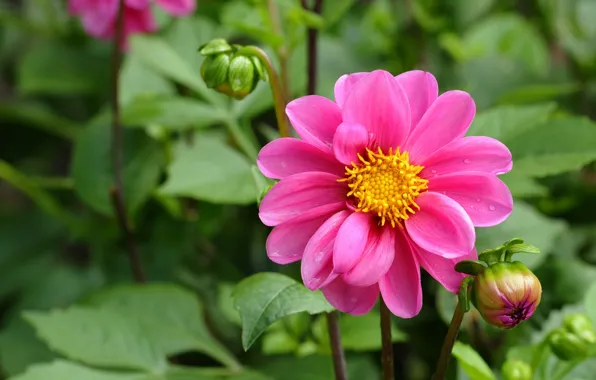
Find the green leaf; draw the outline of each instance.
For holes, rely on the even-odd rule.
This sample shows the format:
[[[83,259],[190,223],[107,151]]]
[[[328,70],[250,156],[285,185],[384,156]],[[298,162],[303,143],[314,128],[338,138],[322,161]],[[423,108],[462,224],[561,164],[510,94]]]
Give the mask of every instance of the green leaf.
[[[57,360],[47,364],[39,364],[31,366],[25,373],[10,378],[10,380],[99,380],[142,380],[142,374],[122,373],[118,373],[107,371],[103,371],[83,366],[69,361],[61,360]]]
[[[101,55],[82,49],[76,49],[71,45],[67,45],[61,42],[50,40],[40,40],[25,50],[25,54],[20,64],[16,66],[18,70],[18,90],[23,94],[92,94],[98,92],[105,91],[109,76],[108,55]]]
[[[228,115],[225,111],[208,104],[191,98],[175,97],[168,98],[158,97],[148,97],[138,96],[123,109],[123,124],[130,126],[143,126],[158,125],[167,127],[173,130],[186,130],[194,128],[204,128],[219,122],[227,120]]]
[[[41,103],[25,102],[13,102],[3,101],[0,105],[0,119],[25,124],[56,136],[71,140],[75,138],[79,131],[78,127],[75,123],[52,112],[50,108]]]
[[[113,209],[110,192],[114,183],[112,174],[111,149],[111,127],[107,117],[100,117],[89,124],[78,137],[75,143],[71,172],[73,178],[75,182],[75,190],[80,197],[96,211],[106,215],[113,215]],[[124,186],[124,198],[128,207],[129,214],[133,215],[150,196],[158,182],[165,159],[162,149],[157,142],[151,139],[142,132],[134,130],[124,130],[123,135],[123,148],[124,152],[122,173]]]
[[[525,203],[517,200],[514,204],[513,212],[507,220],[500,224],[491,228],[481,228],[477,229],[477,238],[476,245],[479,252],[501,245],[504,239],[513,236],[518,236],[524,239],[528,243],[534,245],[540,249],[543,253],[538,255],[521,255],[516,257],[516,260],[522,261],[530,268],[535,268],[546,258],[547,254],[553,249],[558,238],[561,234],[567,230],[567,226],[563,221],[555,219],[547,218]]]
[[[490,368],[478,353],[469,345],[456,341],[452,353],[457,359],[464,371],[469,376],[471,380],[497,380]]]
[[[15,319],[4,328],[0,334],[0,362],[2,366],[3,373],[8,376],[23,372],[30,364],[37,363],[52,361],[57,355],[51,352],[45,343],[40,340],[35,334],[35,330],[21,318]]]
[[[464,41],[470,50],[481,51],[481,56],[488,56],[496,54],[521,60],[535,73],[539,75],[545,75],[548,69],[549,55],[546,43],[540,34],[532,24],[517,14],[504,14],[493,16],[489,18],[469,29],[464,37]]]
[[[54,310],[50,312],[26,312],[23,317],[36,328],[37,333],[54,351],[72,359],[94,366],[128,369],[133,369],[162,372],[167,364],[166,359],[147,337],[148,332],[129,318],[114,311],[80,307],[71,307],[65,310]]]
[[[471,136],[487,136],[495,138],[501,141],[511,140],[521,133],[533,127],[542,122],[546,121],[555,108],[555,103],[542,104],[523,106],[500,106],[481,113],[476,116],[467,134]]]
[[[519,253],[526,254],[540,254],[540,249],[533,245],[527,244],[516,244],[509,246],[507,249],[510,253],[515,254]]]
[[[241,316],[243,325],[242,342],[245,351],[250,347],[269,325],[287,315],[305,311],[311,314],[326,312],[333,310],[320,292],[312,292],[296,281],[284,275],[276,273],[260,273],[245,279],[238,284],[234,292],[235,306],[239,311]]]
[[[508,187],[514,197],[521,197],[544,196],[548,194],[548,188],[540,184],[533,179],[523,173],[518,173],[518,172],[514,163],[514,169],[510,172],[500,176],[499,177]]]
[[[372,311],[367,314],[362,316],[341,315],[340,322],[340,330],[342,334],[342,342],[346,350],[359,351],[373,351],[378,350],[382,347],[381,334],[379,326],[380,314],[376,311]],[[392,342],[403,342],[407,340],[407,334],[399,329],[392,323],[391,328]]]
[[[149,68],[164,76],[169,78],[195,91],[210,103],[221,104],[221,98],[217,98],[216,94],[207,88],[199,74],[199,71],[194,69],[165,41],[159,37],[142,35],[136,35],[131,40],[131,55],[133,56]]]
[[[593,323],[596,325],[596,281],[594,281],[591,285],[586,293],[585,298],[585,302],[584,300],[586,310]]]
[[[231,368],[238,369],[239,365],[235,358],[210,333],[205,324],[203,307],[195,294],[181,287],[171,284],[148,284],[144,285],[127,285],[115,287],[96,294],[88,300],[90,304],[137,320],[143,328],[148,339],[166,356],[195,350],[211,356]]]
[[[511,150],[515,164],[515,171],[534,177],[542,177],[579,169],[588,163],[596,160],[596,124],[588,119],[581,117],[567,117],[569,118],[552,119],[516,135],[515,138],[508,138],[503,141]]]
[[[174,85],[162,76],[145,66],[138,57],[131,55],[127,55],[120,72],[119,100],[122,105],[126,105],[138,96],[145,98],[152,96],[163,95],[173,95],[177,92]]]
[[[52,216],[69,226],[73,226],[74,221],[70,214],[62,207],[54,197],[32,180],[5,161],[0,160],[0,178],[26,194],[43,210],[48,214]]]
[[[180,143],[175,147],[173,160],[168,170],[168,178],[166,182],[158,191],[163,194],[181,196],[186,196],[215,203],[246,204],[255,202],[257,194],[253,179],[251,165],[245,157],[235,151],[213,136],[198,134],[192,144]]]

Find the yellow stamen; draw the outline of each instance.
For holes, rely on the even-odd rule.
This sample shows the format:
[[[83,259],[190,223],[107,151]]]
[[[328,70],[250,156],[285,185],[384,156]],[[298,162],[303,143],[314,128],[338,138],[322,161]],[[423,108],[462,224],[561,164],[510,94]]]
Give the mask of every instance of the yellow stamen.
[[[347,195],[355,200],[357,212],[370,212],[378,215],[381,227],[388,221],[393,228],[397,225],[402,226],[402,221],[406,220],[420,208],[415,201],[419,194],[427,190],[428,179],[421,179],[418,175],[424,167],[410,164],[408,152],[400,153],[399,148],[394,153],[390,147],[388,154],[384,154],[381,148],[378,148],[378,153],[367,148],[365,157],[359,154],[358,157],[360,162],[352,163],[351,167],[346,166],[346,177],[338,181],[348,183],[349,191]]]

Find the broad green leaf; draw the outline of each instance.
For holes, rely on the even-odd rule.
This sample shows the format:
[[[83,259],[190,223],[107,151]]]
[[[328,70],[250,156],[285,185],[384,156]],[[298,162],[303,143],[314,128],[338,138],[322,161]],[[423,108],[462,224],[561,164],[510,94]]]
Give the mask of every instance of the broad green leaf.
[[[466,135],[473,136],[487,136],[495,138],[501,141],[512,140],[521,133],[532,128],[542,122],[546,121],[555,108],[555,104],[551,103],[532,105],[522,106],[500,106],[481,113],[476,116]]]
[[[586,310],[594,325],[596,325],[596,281],[594,281],[591,285],[586,293],[585,298],[585,302],[584,300]]]
[[[0,159],[0,178],[26,194],[43,210],[49,215],[50,215],[69,226],[73,226],[74,220],[70,214],[63,208],[53,196],[24,174],[19,171],[8,163]]]
[[[142,64],[141,60],[133,55],[127,55],[122,67],[120,74],[119,101],[124,106],[139,96],[146,98],[151,96],[162,95],[173,95],[177,92],[174,85],[162,76]]]
[[[75,190],[80,197],[95,210],[106,215],[113,215],[113,206],[110,196],[110,192],[114,183],[112,172],[111,149],[111,129],[109,117],[100,117],[89,124],[78,137],[75,143],[71,172],[75,183]],[[162,149],[157,142],[151,139],[142,132],[135,130],[124,130],[123,135],[123,165],[122,172],[124,188],[124,198],[127,205],[129,214],[133,215],[150,196],[158,182],[165,159]]]
[[[135,369],[161,372],[167,364],[165,358],[157,347],[153,345],[148,336],[148,332],[132,319],[115,311],[84,307],[71,307],[65,310],[54,310],[50,312],[26,312],[23,317],[36,328],[37,333],[54,351],[74,360],[94,366],[128,369]]]
[[[579,169],[584,165],[596,159],[596,124],[588,119],[580,117],[569,117],[552,119],[516,135],[514,139],[510,137],[503,140],[512,152],[515,164],[515,170],[519,173],[523,173],[530,176],[541,177]]]
[[[16,66],[18,70],[17,75],[17,84],[19,91],[23,94],[90,94],[106,91],[109,76],[109,55],[100,55],[89,50],[72,47],[75,45],[67,45],[61,42],[50,40],[40,40],[28,48],[20,64]]]
[[[488,56],[496,54],[522,60],[534,73],[541,75],[545,75],[548,69],[549,55],[546,44],[542,37],[532,24],[517,14],[503,14],[493,16],[487,19],[468,30],[464,37],[464,43],[471,49],[476,51],[480,50],[482,56]]]
[[[296,281],[284,275],[276,273],[259,273],[243,280],[237,285],[234,294],[235,306],[239,311],[243,322],[242,343],[245,351],[250,347],[269,325],[283,317],[292,314],[305,311],[311,314],[326,312],[333,310],[320,292],[312,292]]]
[[[175,147],[173,160],[168,169],[168,178],[164,185],[158,190],[161,194],[192,197],[197,199],[216,203],[247,204],[255,202],[257,196],[250,164],[246,158],[213,136],[198,134],[192,144],[181,142]]]
[[[567,304],[575,304],[585,300],[586,309],[589,305],[589,284],[596,283],[596,268],[582,260],[572,257],[557,257],[549,260],[547,264],[550,269],[552,278],[556,279],[552,284],[548,284],[550,291],[550,295],[559,302]],[[520,259],[521,255],[515,257]]]
[[[476,21],[486,13],[492,7],[496,0],[457,0],[453,2],[455,14],[455,18],[459,25],[465,28]]]
[[[469,376],[471,380],[497,380],[490,368],[478,353],[469,345],[456,341],[452,353],[457,359],[464,371]]]
[[[47,107],[41,103],[25,102],[9,102],[3,101],[0,105],[0,120],[5,121],[14,121],[18,123],[22,123],[35,128],[60,137],[70,140],[75,138],[79,131],[78,126],[73,122],[54,113]]]
[[[77,364],[73,362],[62,360],[58,360],[47,364],[38,364],[31,366],[25,373],[10,378],[10,380],[142,380],[142,374],[124,373],[119,373],[94,369]]]
[[[36,363],[48,362],[54,359],[57,355],[51,352],[45,343],[36,336],[35,331],[31,326],[22,319],[18,318],[10,322],[0,333],[0,362],[2,366],[3,373],[8,376],[17,374],[23,372],[30,365]]]
[[[88,302],[95,306],[118,313],[137,320],[143,328],[147,337],[155,347],[159,347],[164,356],[195,350],[211,356],[231,368],[238,369],[239,365],[235,358],[211,335],[205,324],[203,307],[195,294],[181,287],[171,284],[149,284],[147,285],[124,285],[105,290],[92,296]]]
[[[130,126],[145,126],[158,125],[166,127],[173,130],[186,130],[194,128],[204,128],[219,122],[225,121],[229,116],[225,111],[203,102],[191,98],[175,97],[166,98],[160,97],[148,97],[138,96],[123,109],[123,124]]]
[[[533,268],[537,267],[546,257],[549,252],[553,249],[558,237],[567,230],[567,225],[560,220],[548,218],[538,212],[533,208],[525,203],[520,201],[515,201],[512,213],[508,219],[499,225],[489,228],[478,228],[476,246],[479,252],[486,249],[493,248],[503,243],[505,240],[514,236],[523,238],[528,244],[532,244],[540,249],[542,253],[537,255],[517,255],[515,259],[524,262],[528,267]]]
[[[140,61],[147,67],[195,91],[205,99],[211,103],[218,103],[218,99],[215,93],[208,89],[200,76],[198,71],[193,68],[165,41],[159,37],[151,36],[136,35],[131,40],[131,55]]]
[[[532,84],[521,86],[506,92],[499,97],[498,104],[517,104],[517,105],[555,100],[556,98],[574,93],[581,89],[580,85],[576,83],[545,83],[541,84]]]
[[[533,179],[523,173],[519,173],[515,168],[515,163],[514,166],[514,170],[499,177],[508,187],[514,197],[520,197],[543,196],[548,194],[548,188],[540,184]]]

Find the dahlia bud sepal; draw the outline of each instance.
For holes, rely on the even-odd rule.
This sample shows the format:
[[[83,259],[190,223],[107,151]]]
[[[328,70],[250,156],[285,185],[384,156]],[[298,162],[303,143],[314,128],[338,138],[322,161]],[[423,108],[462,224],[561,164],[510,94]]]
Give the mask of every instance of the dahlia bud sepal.
[[[504,380],[532,380],[533,374],[532,368],[529,364],[525,362],[520,360],[515,359],[513,360],[508,360],[502,365],[501,369],[501,373]]]

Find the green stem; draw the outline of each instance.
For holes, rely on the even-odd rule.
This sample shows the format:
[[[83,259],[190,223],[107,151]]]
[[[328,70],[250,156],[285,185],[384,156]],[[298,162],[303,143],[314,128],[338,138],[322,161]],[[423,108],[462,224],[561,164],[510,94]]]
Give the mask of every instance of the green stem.
[[[255,46],[245,46],[240,49],[241,54],[249,54],[258,58],[264,66],[267,72],[272,93],[279,132],[281,137],[289,137],[289,129],[287,120],[285,114],[286,101],[282,87],[281,88],[279,77],[271,61],[266,53],[261,49]]]
[[[393,351],[391,331],[391,313],[384,301],[381,298],[380,311],[380,319],[382,342],[382,353],[381,355],[383,371],[383,380],[393,380],[395,377],[394,372]]]
[[[327,322],[328,326],[330,343],[332,352],[335,378],[337,380],[348,380],[346,361],[341,340],[341,333],[339,327],[338,314],[337,310],[326,314]]]
[[[289,91],[288,58],[289,53],[286,44],[282,44],[276,51],[276,55],[278,59],[280,68],[280,79],[283,98],[288,100],[290,89]],[[277,6],[275,0],[268,0],[268,11],[269,19],[271,23],[273,31],[276,35],[282,36],[283,34]]]
[[[233,118],[228,118],[225,122],[227,128],[232,137],[241,150],[245,153],[248,158],[254,161],[257,157],[258,151],[253,144],[247,137],[243,132],[240,127],[237,120]]]
[[[462,322],[463,320],[464,310],[460,299],[456,306],[448,331],[445,337],[436,369],[435,373],[433,376],[432,380],[444,380],[451,356],[452,349],[456,340]]]

